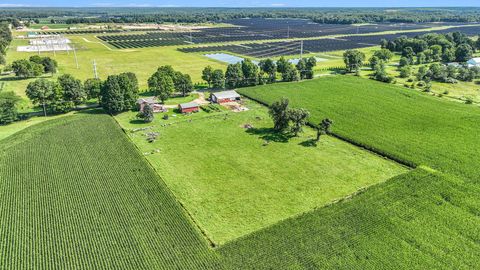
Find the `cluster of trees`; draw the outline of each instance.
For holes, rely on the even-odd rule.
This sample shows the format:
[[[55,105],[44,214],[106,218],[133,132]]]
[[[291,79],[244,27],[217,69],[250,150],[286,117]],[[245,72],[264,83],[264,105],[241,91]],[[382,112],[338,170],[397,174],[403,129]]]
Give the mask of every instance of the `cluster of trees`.
[[[66,73],[65,75],[59,76],[56,81],[49,80],[41,78],[29,83],[26,89],[26,94],[33,104],[42,106],[44,114],[45,116],[47,114],[47,110],[55,113],[62,112],[66,112],[85,101],[87,96],[85,90],[81,81]]]
[[[36,77],[46,73],[51,73],[52,75],[57,72],[57,68],[58,64],[55,60],[49,57],[41,57],[37,55],[33,56],[28,59],[22,59],[14,61],[9,68],[14,72],[17,77],[25,78]]]
[[[0,92],[0,125],[3,125],[11,123],[17,120],[18,120],[18,112],[17,105],[20,100],[20,97],[19,97],[12,92]]]
[[[108,76],[106,80],[100,84],[99,100],[99,104],[103,107],[104,110],[111,114],[115,114],[135,108],[137,100],[139,96],[139,92],[138,81],[135,73],[127,72],[116,75],[112,75]]]
[[[403,36],[390,41],[383,39],[381,42],[380,46],[393,52],[397,52],[402,54],[400,61],[400,66],[429,63],[430,62],[451,62],[455,61],[460,62],[465,62],[471,58],[476,49],[480,49],[480,39],[475,41],[467,36],[466,34],[458,32],[444,34],[430,33],[411,38]]]
[[[434,63],[428,66],[423,66],[419,67],[418,71],[415,76],[418,81],[423,81],[427,83],[431,81],[435,81],[449,83],[455,83],[458,81],[465,81],[470,82],[475,79],[480,77],[480,68],[476,67],[464,67],[448,66],[442,65],[438,63]]]
[[[0,65],[5,65],[6,63],[5,57],[8,47],[12,40],[12,34],[9,27],[7,23],[0,23]]]
[[[313,57],[300,59],[296,66],[288,61],[282,56],[277,62],[270,59],[261,60],[257,65],[250,60],[246,59],[238,63],[228,65],[225,73],[218,69],[214,70],[209,65],[202,71],[202,79],[208,83],[209,87],[218,88],[237,88],[277,82],[277,73],[281,74],[281,80],[285,82],[292,81],[296,81],[300,79],[312,79],[314,74],[313,69],[316,64],[316,59]]]
[[[269,114],[272,119],[274,123],[274,130],[277,132],[291,132],[294,136],[298,136],[298,132],[299,133],[303,131],[303,127],[307,124],[310,114],[308,110],[301,108],[296,109],[289,107],[289,100],[284,98],[272,103],[269,109]],[[315,127],[317,131],[316,141],[320,140],[321,135],[328,134],[330,133],[330,129],[334,122],[328,118],[324,119],[317,125]]]
[[[394,12],[387,8],[364,8],[360,9],[350,8],[257,8],[253,9],[249,8],[138,8],[134,9],[128,8],[99,8],[95,9],[81,8],[47,8],[37,9],[11,8],[0,10],[0,16],[11,21],[17,18],[21,18],[25,21],[29,19],[53,17],[66,18],[58,21],[70,24],[81,23],[107,23],[114,22],[118,23],[171,22],[185,22],[190,23],[213,22],[239,18],[296,18],[311,19],[316,22],[321,23],[349,24],[356,23],[408,22],[437,22],[441,21],[460,22],[472,22],[480,20],[479,8],[424,8],[420,9],[412,8],[396,8]]]
[[[183,96],[185,96],[193,90],[193,86],[192,81],[190,75],[175,71],[171,66],[167,65],[159,67],[155,73],[148,79],[148,86],[150,91],[159,99],[163,102],[172,96],[173,93],[178,92],[182,93]]]

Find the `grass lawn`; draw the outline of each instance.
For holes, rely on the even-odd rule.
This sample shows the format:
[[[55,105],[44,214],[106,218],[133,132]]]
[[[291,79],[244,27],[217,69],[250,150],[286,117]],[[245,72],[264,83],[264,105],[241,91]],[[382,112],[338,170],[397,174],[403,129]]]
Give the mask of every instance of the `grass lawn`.
[[[298,83],[286,83],[239,89],[241,93],[269,103],[282,97],[288,97],[293,106],[307,108],[312,114],[311,121],[318,124],[324,116],[335,120],[333,131],[340,136],[375,149],[402,160],[419,165],[423,164],[447,173],[452,173],[473,180],[477,179],[480,174],[476,157],[480,155],[480,145],[477,138],[480,133],[480,110],[475,106],[458,103],[427,95],[401,87],[352,76],[330,76],[322,78]]]
[[[109,75],[125,72],[134,72],[138,78],[141,90],[145,90],[147,86],[147,80],[155,71],[159,66],[166,65],[172,65],[175,69],[188,74],[192,77],[193,82],[202,82],[201,77],[201,73],[204,67],[210,65],[214,68],[224,69],[227,65],[209,59],[200,55],[184,53],[177,51],[176,47],[159,47],[122,50],[113,49],[102,43],[93,35],[69,35],[67,36],[73,43],[77,50],[77,57],[79,64],[79,69],[76,68],[74,54],[65,52],[57,52],[55,57],[52,53],[41,53],[42,56],[50,56],[58,61],[59,71],[53,78],[53,79],[62,74],[69,73],[82,80],[93,77],[93,61],[96,61],[99,76],[104,79]],[[26,99],[25,94],[25,90],[28,83],[35,79],[16,80],[9,76],[0,77],[0,83],[4,82],[4,91],[13,91]],[[15,60],[28,58],[35,53],[16,52],[17,46],[29,44],[27,40],[14,39],[7,54],[7,64]],[[31,105],[26,100],[25,109],[26,111]]]
[[[249,111],[238,113],[198,113],[192,120],[171,122],[167,124],[159,117],[151,124],[131,124],[134,112],[117,116],[117,120],[126,128],[153,127],[148,130],[128,133],[143,153],[148,153],[147,158],[211,240],[220,245],[239,237],[248,234],[279,221],[340,199],[360,189],[386,180],[408,170],[395,163],[334,138],[325,136],[316,147],[310,144],[315,132],[309,129],[299,137],[290,139],[272,132],[272,123],[264,106],[254,102],[248,102]],[[148,143],[145,138],[145,132],[159,132],[159,139],[153,143]],[[243,126],[249,123],[255,127],[247,130]]]

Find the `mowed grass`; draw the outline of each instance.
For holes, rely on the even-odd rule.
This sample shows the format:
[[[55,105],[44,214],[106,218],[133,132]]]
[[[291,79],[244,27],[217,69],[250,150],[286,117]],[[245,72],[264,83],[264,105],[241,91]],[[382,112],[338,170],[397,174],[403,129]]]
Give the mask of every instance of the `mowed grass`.
[[[67,116],[32,126],[0,142],[0,252],[0,268],[5,269],[173,269],[220,269],[216,257],[209,249],[208,245],[161,180],[110,116],[97,114],[79,114],[74,116]]]
[[[480,132],[480,109],[475,106],[457,103],[419,93],[415,91],[396,86],[351,76],[331,76],[297,83],[288,83],[240,89],[241,93],[267,103],[270,103],[282,97],[288,97],[294,107],[305,107],[312,113],[311,122],[318,123],[325,117],[331,118],[335,123],[332,130],[337,135],[363,145],[400,160],[417,165],[426,165],[446,173],[450,173],[477,182],[480,175],[480,169],[477,165],[480,154],[480,144],[477,137]]]
[[[407,171],[407,169],[393,162],[332,137],[325,136],[317,146],[312,146],[315,131],[308,129],[297,138],[288,139],[271,131],[273,124],[265,108],[256,102],[248,102],[249,111],[238,113],[223,113],[211,114],[201,113],[204,117],[194,116],[191,121],[185,119],[175,122],[167,122],[157,117],[154,123],[133,125],[127,121],[134,118],[131,112],[129,117],[122,115],[116,118],[127,128],[151,127],[151,129],[128,133],[154,167],[211,240],[220,245],[290,217],[340,199],[358,190],[383,181]],[[157,132],[161,135],[155,143],[147,143],[145,133]],[[245,124],[253,125],[252,129],[244,129]]]
[[[41,53],[41,56],[49,56],[58,61],[59,69],[59,73],[55,77],[62,74],[71,74],[78,78],[83,80],[94,77],[93,66],[94,59],[97,65],[98,74],[103,80],[109,75],[125,72],[134,72],[137,76],[140,86],[144,90],[147,86],[147,80],[155,71],[159,66],[166,65],[171,65],[177,70],[189,74],[194,82],[201,82],[201,73],[204,67],[210,65],[215,68],[225,69],[227,65],[209,59],[200,55],[184,53],[177,51],[176,47],[159,47],[122,50],[113,49],[103,43],[93,35],[67,35],[66,37],[70,39],[77,50],[76,53],[79,64],[79,68],[77,69],[73,52],[57,52],[54,56],[53,52],[49,52]],[[27,40],[14,39],[7,54],[7,62],[10,63],[15,60],[28,58],[36,53],[17,52],[17,46],[29,44]],[[26,86],[33,79],[23,80],[12,80],[8,78],[0,77],[0,82],[4,81],[6,90],[14,91],[23,97]]]

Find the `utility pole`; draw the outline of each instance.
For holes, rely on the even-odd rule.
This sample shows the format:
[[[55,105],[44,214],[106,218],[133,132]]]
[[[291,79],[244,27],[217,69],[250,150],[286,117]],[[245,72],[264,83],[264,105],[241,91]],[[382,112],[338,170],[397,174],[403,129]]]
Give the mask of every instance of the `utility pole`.
[[[74,57],[76,64],[76,68],[78,69],[79,68],[78,61],[76,53],[75,47],[72,45],[74,56]]]
[[[300,59],[302,59],[303,55],[303,40],[301,40],[300,45]]]
[[[96,62],[97,61],[93,60],[93,64],[94,78],[97,79],[98,79],[97,67]]]

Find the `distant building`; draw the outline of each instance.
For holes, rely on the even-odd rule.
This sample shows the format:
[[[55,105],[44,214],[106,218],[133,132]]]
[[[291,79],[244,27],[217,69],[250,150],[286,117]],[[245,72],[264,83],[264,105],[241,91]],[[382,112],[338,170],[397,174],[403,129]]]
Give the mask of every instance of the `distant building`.
[[[197,103],[191,102],[189,103],[187,103],[179,104],[178,107],[181,112],[181,113],[185,113],[198,112],[199,110],[199,105]]]
[[[143,112],[144,107],[148,104],[151,108],[152,107],[154,113],[165,112],[169,111],[153,97],[149,97],[147,98],[141,98],[137,100],[137,104],[139,108],[139,111]]]
[[[42,25],[41,30],[49,30],[49,27],[47,26],[43,26]]]
[[[222,103],[233,102],[241,100],[241,96],[235,91],[234,90],[230,90],[228,91],[224,91],[220,92],[212,93],[211,98],[212,102],[219,103],[219,104]]]
[[[472,67],[477,66],[475,67],[480,67],[480,57],[476,57],[478,58],[473,58],[467,61],[467,63],[468,67]]]

